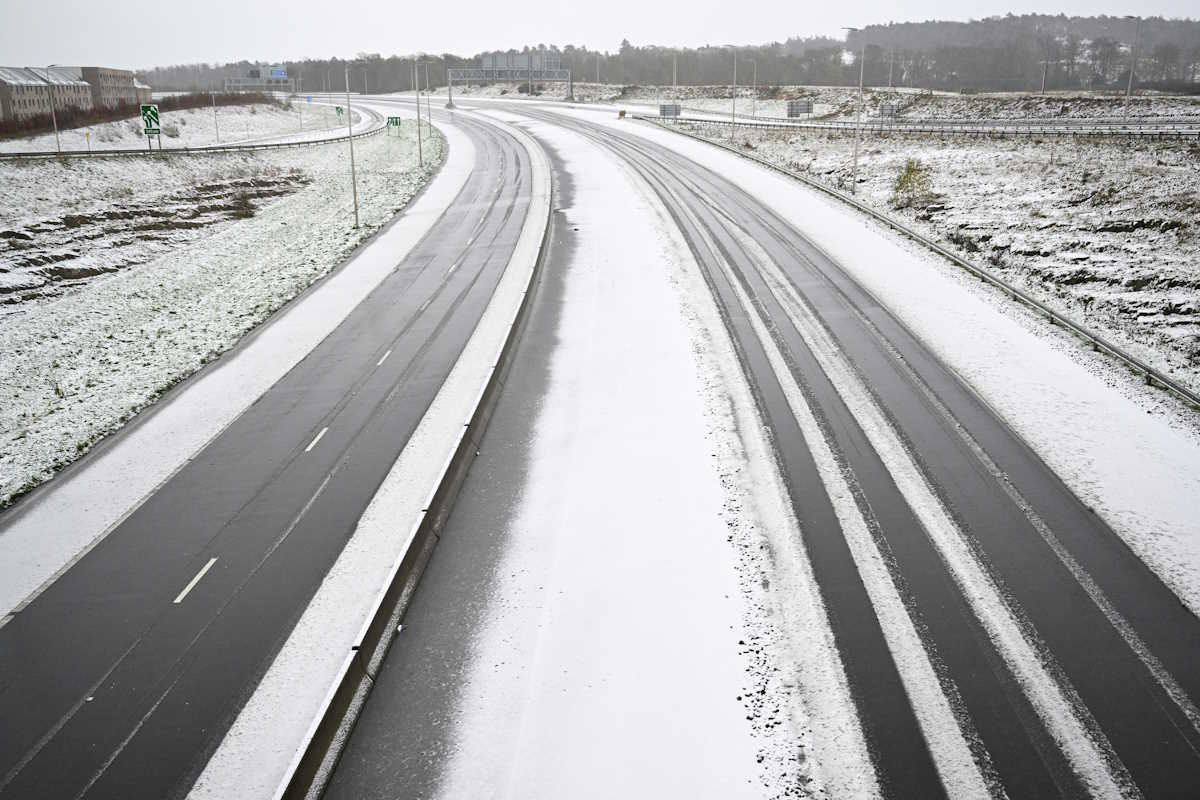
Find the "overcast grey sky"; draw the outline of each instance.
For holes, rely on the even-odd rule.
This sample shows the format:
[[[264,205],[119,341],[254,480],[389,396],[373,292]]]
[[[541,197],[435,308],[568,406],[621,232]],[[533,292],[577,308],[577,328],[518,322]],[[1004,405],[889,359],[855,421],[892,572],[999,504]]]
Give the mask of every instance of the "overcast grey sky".
[[[257,0],[0,0],[0,65],[93,64],[138,68],[178,63],[292,59],[377,52],[385,55],[424,52],[466,54],[538,43],[573,44],[615,51],[623,37],[635,43],[692,46],[723,43],[756,44],[799,35],[841,35],[840,26],[945,18],[966,19],[1009,13],[1136,14],[1179,18],[1198,14],[1197,0],[1018,2],[1014,5],[1002,0],[970,0],[952,5],[934,0],[860,0],[815,4],[769,0],[750,3],[721,0],[574,0],[523,1],[485,0],[426,1],[300,0],[287,7]]]

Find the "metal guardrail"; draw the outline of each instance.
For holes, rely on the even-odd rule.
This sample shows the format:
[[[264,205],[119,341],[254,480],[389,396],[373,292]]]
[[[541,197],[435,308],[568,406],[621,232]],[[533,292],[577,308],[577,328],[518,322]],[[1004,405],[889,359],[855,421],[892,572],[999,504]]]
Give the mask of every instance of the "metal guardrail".
[[[197,147],[168,148],[160,150],[132,148],[84,151],[45,151],[10,153],[0,153],[0,161],[30,161],[58,159],[133,157],[151,157],[261,151],[316,146],[346,141],[350,136],[345,134],[330,137],[289,142],[274,142],[238,145],[213,145]],[[375,125],[367,130],[351,135],[356,140],[380,134],[387,129],[385,117],[369,111],[375,118]]]
[[[671,117],[672,122],[706,124],[784,131],[799,130],[826,132],[853,133],[858,130],[865,134],[881,135],[894,134],[946,135],[992,137],[1021,136],[1047,136],[1075,138],[1108,137],[1114,138],[1200,140],[1200,122],[1141,127],[1128,125],[1116,127],[1053,125],[949,125],[941,124],[881,122],[877,120],[866,120],[860,126],[854,122],[791,121],[780,118],[767,118],[742,115],[735,121],[718,117],[719,112],[704,112],[712,117]],[[634,118],[655,119],[648,116]]]
[[[1094,351],[1107,354],[1141,377],[1147,385],[1158,386],[1194,408],[1200,410],[1200,394],[1191,390],[1068,317],[1050,308],[1030,295],[997,277],[988,271],[971,263],[895,219],[836,189],[810,177],[787,169],[757,156],[742,152],[729,145],[678,129],[654,117],[637,116],[633,118],[652,123],[662,128],[730,152],[785,175],[839,200],[929,249],[1038,313],[1046,317],[1050,324],[1060,326],[1089,344]]]

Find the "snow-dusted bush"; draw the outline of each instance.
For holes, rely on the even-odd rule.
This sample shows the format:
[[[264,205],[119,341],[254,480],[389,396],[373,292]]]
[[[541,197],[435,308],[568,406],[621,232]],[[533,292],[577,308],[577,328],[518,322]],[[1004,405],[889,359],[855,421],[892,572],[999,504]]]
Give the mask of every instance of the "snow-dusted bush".
[[[932,194],[932,179],[929,169],[917,159],[910,158],[906,160],[894,184],[890,202],[894,208],[906,208],[924,201],[930,199]]]

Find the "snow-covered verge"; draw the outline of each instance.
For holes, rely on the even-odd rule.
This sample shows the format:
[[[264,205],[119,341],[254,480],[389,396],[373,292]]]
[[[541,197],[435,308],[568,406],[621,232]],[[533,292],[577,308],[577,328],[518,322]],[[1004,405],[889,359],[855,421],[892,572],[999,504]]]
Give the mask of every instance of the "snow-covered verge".
[[[4,219],[28,212],[39,218],[72,197],[95,197],[99,208],[119,209],[134,195],[193,193],[199,220],[205,217],[202,186],[284,176],[301,187],[278,199],[263,198],[206,222],[207,227],[139,246],[150,260],[87,281],[46,298],[28,300],[9,308],[0,325],[0,389],[6,401],[0,405],[0,506],[52,476],[171,387],[237,343],[243,335],[338,264],[355,247],[404,208],[442,161],[442,138],[427,146],[425,168],[416,167],[415,125],[407,125],[402,136],[374,136],[356,144],[361,228],[354,229],[346,143],[259,154],[219,154],[158,160],[4,166]],[[104,254],[93,254],[90,261],[103,273]]]
[[[465,686],[452,713],[451,749],[438,797],[765,797],[812,781],[811,751],[798,742],[791,669],[785,678],[772,670],[773,639],[742,599],[761,585],[737,567],[744,543],[747,559],[762,535],[748,521],[755,513],[726,514],[723,482],[738,468],[721,458],[734,446],[726,389],[705,381],[697,357],[698,342],[683,311],[687,247],[670,238],[671,223],[635,177],[593,144],[554,126],[532,122],[528,130],[555,150],[574,180],[564,222],[575,230],[548,390],[534,420],[528,473],[488,610],[472,645]],[[711,426],[709,403],[724,412],[720,432]]]
[[[218,106],[215,111],[210,107],[165,112],[161,114],[162,145],[165,149],[246,143],[309,130],[334,130],[345,125],[344,118],[339,120],[332,104],[295,101],[280,105],[254,104],[242,106]],[[59,134],[62,151],[75,151],[147,148],[147,143],[140,116],[127,119],[62,130]],[[24,137],[0,139],[0,152],[55,151],[56,136],[51,132]],[[152,144],[156,150],[160,142],[156,137]]]
[[[726,177],[765,202],[830,255],[869,290],[1006,419],[1085,503],[1092,507],[1177,594],[1190,609],[1200,613],[1200,517],[1196,516],[1193,498],[1200,497],[1200,417],[1064,333],[937,256],[831,198],[736,155],[659,128],[616,121],[606,113],[564,109],[558,111],[596,124],[634,132],[673,148]]]
[[[550,214],[550,170],[545,155],[532,141],[524,140],[531,157],[533,190],[529,210],[511,259],[485,311],[455,365],[357,525],[356,529],[268,670],[188,795],[196,800],[277,797],[332,689],[338,684],[363,627],[413,541],[416,532],[462,438],[474,435],[462,422],[473,417],[484,385],[489,381],[531,279]],[[442,208],[457,194],[474,166],[475,151],[470,138],[450,122],[442,126],[450,147],[446,167],[416,205],[426,203],[436,189]],[[420,236],[410,234],[401,246],[377,240],[364,253],[383,253],[385,273]],[[389,239],[406,221],[408,215],[384,236]]]
[[[1159,369],[1197,390],[1200,384],[1200,148],[1193,143],[1078,140],[1070,143],[1050,141],[899,137],[869,137],[859,150],[857,195],[861,201],[899,217],[910,227],[1037,296],[1045,303],[1119,343]],[[836,186],[850,186],[853,138],[738,129],[733,142],[748,153]],[[916,159],[928,170],[930,194],[896,210],[890,203],[896,181],[908,159]],[[728,143],[728,128],[686,124],[688,131]]]

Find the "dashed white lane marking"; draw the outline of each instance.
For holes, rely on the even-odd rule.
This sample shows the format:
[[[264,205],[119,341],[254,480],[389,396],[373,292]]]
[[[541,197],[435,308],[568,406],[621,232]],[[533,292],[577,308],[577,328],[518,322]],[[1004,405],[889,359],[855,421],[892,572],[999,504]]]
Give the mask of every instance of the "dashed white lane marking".
[[[447,270],[446,275],[447,278],[456,270],[460,263],[461,262],[456,262]]]
[[[173,602],[175,604],[180,604],[188,594],[210,569],[218,558],[214,556],[206,563],[176,597]]]
[[[390,349],[388,349],[377,362],[376,365],[377,367],[382,365],[390,355],[393,351]]]
[[[305,449],[306,453],[311,451],[323,437],[329,428],[326,426],[318,433]]]
[[[418,313],[424,312],[430,304],[433,298],[429,298],[418,308]]]

